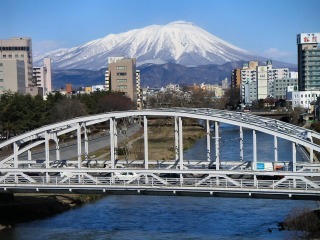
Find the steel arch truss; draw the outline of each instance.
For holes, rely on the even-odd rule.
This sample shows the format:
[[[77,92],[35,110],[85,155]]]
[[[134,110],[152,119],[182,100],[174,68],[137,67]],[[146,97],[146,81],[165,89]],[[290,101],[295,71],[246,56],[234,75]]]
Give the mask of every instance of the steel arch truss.
[[[170,109],[150,109],[137,111],[114,112],[77,118],[66,121],[45,126],[12,138],[0,144],[0,149],[13,148],[7,156],[2,156],[0,160],[0,185],[3,189],[26,188],[40,189],[45,186],[49,188],[86,189],[94,186],[100,189],[132,189],[145,190],[160,189],[160,191],[177,191],[181,190],[195,192],[202,190],[210,192],[214,190],[233,191],[243,191],[250,192],[252,188],[267,192],[274,191],[290,192],[299,191],[303,184],[303,194],[313,193],[318,195],[320,188],[319,178],[320,164],[314,163],[315,155],[320,152],[320,134],[313,131],[276,120],[245,113],[211,109],[196,109],[172,108]],[[277,161],[277,138],[286,139],[292,143],[292,171],[275,172],[257,172],[256,132],[266,133],[274,137],[274,151],[275,161]],[[174,119],[175,153],[175,161],[149,160],[148,149],[148,121],[149,117],[170,117]],[[130,165],[135,164],[143,167],[132,169],[128,168],[128,161],[117,159],[118,134],[117,125],[117,120],[123,118],[137,118],[143,120],[144,150],[143,159],[131,160]],[[196,161],[187,161],[183,159],[182,118],[190,118],[203,121],[207,139],[206,160]],[[219,130],[214,132],[214,136],[211,136],[210,127],[211,122],[217,130],[222,122],[239,127],[239,139],[240,161],[236,165],[221,169],[222,163],[220,156]],[[106,128],[109,132],[110,160],[103,162],[104,168],[88,168],[90,150],[87,127],[106,122]],[[63,166],[57,169],[52,167],[52,161],[60,160],[61,136],[74,131],[77,133],[75,159],[67,161],[73,162],[73,168]],[[243,154],[243,128],[251,129],[253,133],[253,162],[245,161]],[[128,172],[137,174],[129,180],[117,179],[117,174]],[[32,159],[32,152],[36,149],[44,151],[44,159]],[[296,158],[296,151],[302,151],[306,161],[298,164]],[[267,176],[281,176],[270,181],[258,179],[260,175]],[[211,160],[210,146],[213,138],[216,153]],[[50,142],[55,150],[55,157],[50,159]],[[160,174],[177,174],[179,178],[170,178],[164,177]],[[206,166],[199,173],[194,166]],[[246,175],[248,179],[237,178],[236,175]],[[214,165],[216,169],[208,169],[209,165]],[[101,176],[101,172],[109,176]],[[152,166],[159,166],[158,170]]]

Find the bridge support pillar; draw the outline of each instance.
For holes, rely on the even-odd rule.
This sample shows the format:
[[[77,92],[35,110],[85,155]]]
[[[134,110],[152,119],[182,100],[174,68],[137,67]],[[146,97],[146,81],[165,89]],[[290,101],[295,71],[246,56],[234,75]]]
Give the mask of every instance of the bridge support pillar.
[[[278,145],[277,136],[274,136],[274,161],[277,162],[278,160]]]
[[[177,117],[174,117],[175,134],[175,160],[178,161],[179,159],[179,134],[178,119]]]
[[[82,154],[81,138],[81,126],[79,122],[77,125],[77,146],[78,150],[77,148],[78,154],[78,168],[81,168]]]
[[[244,140],[243,139],[243,128],[241,125],[239,129],[240,137],[240,161],[243,161],[244,160],[243,145]]]
[[[110,132],[110,153],[111,157],[110,155],[111,163],[111,168],[115,168],[115,151],[114,146],[115,148],[114,139],[114,118],[110,118],[110,128],[109,126]]]
[[[253,130],[253,159],[252,170],[256,171],[257,167],[257,145],[256,132],[257,131]]]
[[[148,117],[144,116],[144,155],[145,169],[148,169],[148,163],[149,165],[148,160],[148,123],[147,118]]]
[[[17,142],[14,142],[13,145],[14,157],[13,161],[14,159],[14,165],[13,163],[14,167],[14,168],[18,168],[18,147]]]
[[[219,122],[215,122],[215,156],[216,170],[219,170],[220,166],[220,144],[219,127]]]
[[[296,143],[292,142],[292,169],[293,167],[292,171],[295,172],[296,172]]]
[[[206,127],[207,143],[207,161],[210,162],[211,160],[211,137],[210,126],[210,122],[208,119],[206,122]]]
[[[83,124],[84,132],[84,136],[85,152],[85,160],[88,161],[89,155],[89,143],[87,129],[85,123]]]
[[[179,124],[179,160],[180,170],[183,170],[183,137],[182,120],[180,116],[178,120]]]

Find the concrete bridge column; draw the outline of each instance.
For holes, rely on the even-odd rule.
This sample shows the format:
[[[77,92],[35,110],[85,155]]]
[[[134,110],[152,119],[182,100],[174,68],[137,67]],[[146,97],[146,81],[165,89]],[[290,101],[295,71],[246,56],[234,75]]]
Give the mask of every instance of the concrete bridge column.
[[[207,161],[210,162],[211,160],[211,137],[210,126],[210,122],[208,119],[206,122],[206,127],[207,143]]]
[[[144,116],[144,155],[145,165],[145,169],[148,169],[148,125],[147,118],[148,117]]]
[[[241,125],[239,130],[240,136],[240,161],[243,161],[244,160],[243,145],[244,140],[243,139],[243,128]]]
[[[219,127],[219,122],[215,122],[215,156],[216,170],[219,170],[220,164],[220,144]]]

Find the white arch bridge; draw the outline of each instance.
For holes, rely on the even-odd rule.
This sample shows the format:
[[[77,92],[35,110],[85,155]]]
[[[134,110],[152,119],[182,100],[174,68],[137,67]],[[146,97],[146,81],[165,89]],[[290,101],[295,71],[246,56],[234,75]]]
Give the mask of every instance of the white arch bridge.
[[[246,197],[298,199],[320,199],[320,165],[317,158],[320,151],[320,134],[313,131],[276,120],[252,115],[247,113],[226,111],[210,109],[153,109],[138,111],[114,112],[77,118],[43,127],[12,138],[0,144],[1,153],[0,168],[0,192],[47,192],[104,193],[184,195]],[[174,139],[173,143],[174,159],[169,160],[157,159],[149,159],[148,135],[148,122],[159,118],[164,118],[171,123]],[[203,125],[206,135],[205,159],[184,160],[183,147],[183,132],[185,119],[191,119]],[[140,159],[119,159],[118,144],[125,138],[128,132],[135,132],[140,128],[143,139],[143,150]],[[222,131],[221,124],[231,124],[238,130],[238,150],[235,159],[222,159],[220,150]],[[258,144],[266,144],[257,141],[257,134],[263,134],[273,137],[272,150],[269,156],[265,156],[258,152]],[[279,151],[281,147],[279,138],[290,142],[290,150],[287,159],[279,161]],[[93,160],[91,156],[96,149],[109,147],[106,159],[97,159]],[[99,126],[105,134],[101,136],[93,135],[89,130],[94,126]],[[64,136],[72,134],[76,136],[73,144],[63,142]],[[248,132],[252,143],[248,147],[245,143]],[[246,156],[248,148],[250,149],[250,157]]]

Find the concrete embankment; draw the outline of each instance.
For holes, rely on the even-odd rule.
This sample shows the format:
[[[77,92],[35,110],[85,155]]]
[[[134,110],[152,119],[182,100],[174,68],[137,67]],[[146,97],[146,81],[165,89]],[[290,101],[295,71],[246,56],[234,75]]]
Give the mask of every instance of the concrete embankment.
[[[58,214],[76,207],[88,202],[102,197],[102,195],[89,195],[67,194],[58,195],[48,194],[9,194],[0,194],[0,229],[11,227],[19,223],[31,221],[52,216]]]

